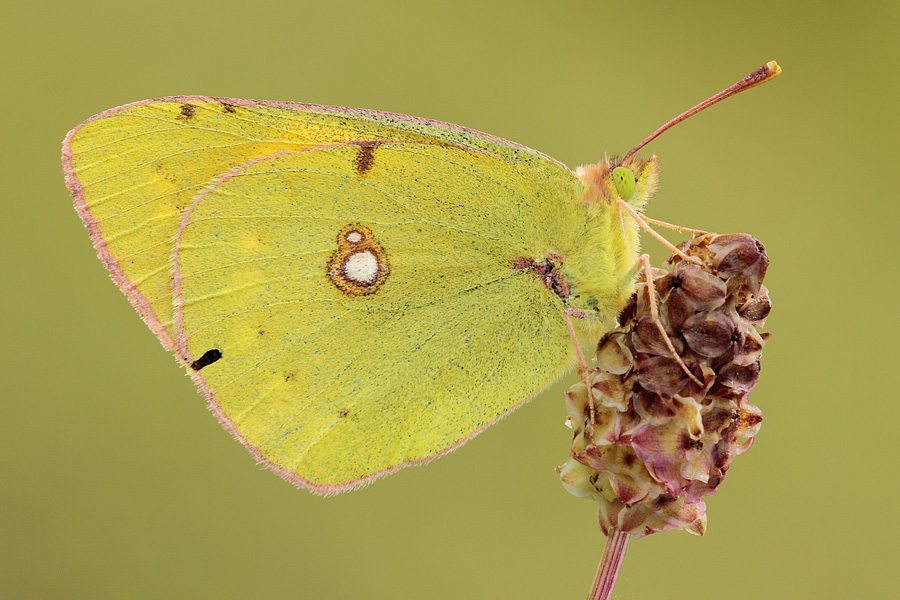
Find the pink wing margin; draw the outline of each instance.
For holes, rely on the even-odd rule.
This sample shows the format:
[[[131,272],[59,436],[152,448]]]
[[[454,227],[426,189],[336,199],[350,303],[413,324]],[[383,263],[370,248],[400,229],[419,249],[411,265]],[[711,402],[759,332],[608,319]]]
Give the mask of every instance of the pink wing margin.
[[[99,224],[90,211],[85,198],[83,186],[76,174],[72,163],[73,155],[71,148],[72,141],[82,128],[89,123],[104,118],[129,107],[151,102],[145,101],[122,106],[105,111],[92,117],[68,132],[63,142],[62,151],[62,161],[66,184],[74,201],[74,207],[88,232],[99,258],[109,273],[111,278],[124,294],[146,324],[157,337],[165,349],[170,351],[174,350],[174,340],[152,308],[150,303],[127,276],[109,250],[100,230]]]

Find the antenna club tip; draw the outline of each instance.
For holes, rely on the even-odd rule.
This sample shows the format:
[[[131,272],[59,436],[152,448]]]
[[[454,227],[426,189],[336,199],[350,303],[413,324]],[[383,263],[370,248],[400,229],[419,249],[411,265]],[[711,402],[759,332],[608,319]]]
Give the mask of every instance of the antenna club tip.
[[[622,159],[627,159],[663,132],[678,123],[718,102],[728,97],[766,82],[778,76],[782,70],[776,61],[770,61],[736,83],[670,120],[633,148]]]

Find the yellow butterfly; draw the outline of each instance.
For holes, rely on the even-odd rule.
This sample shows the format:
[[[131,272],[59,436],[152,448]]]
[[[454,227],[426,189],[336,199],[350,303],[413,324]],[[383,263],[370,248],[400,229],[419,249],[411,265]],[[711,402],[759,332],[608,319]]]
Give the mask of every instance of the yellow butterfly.
[[[458,447],[551,384],[572,366],[577,352],[565,320],[572,314],[577,337],[591,343],[610,325],[633,292],[638,254],[637,220],[616,202],[620,197],[638,214],[657,187],[658,161],[630,156],[575,170],[521,145],[454,125],[389,113],[305,104],[183,96],[138,102],[101,113],[70,131],[62,147],[66,181],[103,264],[162,344],[187,366],[221,423],[262,462],[292,483],[324,495],[354,488],[408,465],[426,462]]]

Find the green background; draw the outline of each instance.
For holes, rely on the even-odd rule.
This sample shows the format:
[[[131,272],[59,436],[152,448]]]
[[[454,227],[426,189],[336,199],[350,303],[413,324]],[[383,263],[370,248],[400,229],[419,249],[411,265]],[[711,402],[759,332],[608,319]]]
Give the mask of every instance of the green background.
[[[678,126],[647,148],[661,157],[662,189],[647,211],[652,217],[709,230],[752,232],[766,244],[773,262],[766,281],[775,300],[761,381],[751,397],[766,417],[752,452],[738,458],[718,494],[709,500],[709,530],[703,539],[680,532],[659,534],[631,543],[616,592],[618,598],[882,598],[897,594],[898,525],[896,296],[898,87],[900,4],[817,2],[676,3],[575,1],[193,2],[160,0],[152,3],[106,2],[15,3],[4,8],[0,168],[2,172],[2,424],[0,439],[0,595],[4,598],[584,598],[605,540],[595,525],[594,503],[567,495],[551,469],[565,460],[571,433],[564,426],[563,385],[557,385],[464,448],[425,467],[407,469],[364,490],[324,500],[297,489],[261,468],[219,426],[190,382],[145,327],[99,263],[64,186],[59,157],[63,135],[83,119],[115,105],[164,95],[198,94],[322,103],[392,111],[459,123],[528,145],[573,166],[625,151],[667,119],[774,58],[785,68],[781,77]],[[668,253],[648,242],[656,264]]]

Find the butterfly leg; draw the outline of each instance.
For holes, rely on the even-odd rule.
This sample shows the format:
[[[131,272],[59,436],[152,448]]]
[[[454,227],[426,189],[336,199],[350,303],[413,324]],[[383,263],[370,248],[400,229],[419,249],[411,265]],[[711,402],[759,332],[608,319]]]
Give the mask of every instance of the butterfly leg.
[[[657,297],[653,280],[652,272],[648,254],[641,254],[640,261],[645,280],[647,284],[647,291],[651,314],[651,318],[659,331],[665,344],[675,360],[690,379],[700,387],[704,385],[687,367],[681,359],[673,345],[660,319],[657,303]]]
[[[663,221],[647,217],[646,215],[642,215],[642,219],[649,224],[653,224],[676,231],[684,233],[690,233],[693,235],[701,235],[709,233],[703,230],[693,229],[673,224]]]
[[[626,209],[639,225],[643,229],[649,233],[661,243],[684,260],[693,264],[702,265],[702,261],[694,257],[689,257],[659,234],[649,225],[648,221],[622,199],[617,199],[617,207],[620,211],[622,208]],[[664,222],[653,220],[654,223],[674,229],[692,232],[693,230],[678,227]]]
[[[595,443],[593,436],[593,426],[595,422],[596,407],[593,396],[592,389],[592,383],[590,375],[590,367],[585,356],[580,342],[574,328],[571,318],[584,318],[584,311],[566,308],[563,313],[570,336],[576,352],[577,364],[578,373],[586,387],[588,398],[588,403],[590,422],[592,426],[590,432],[591,442]]]

